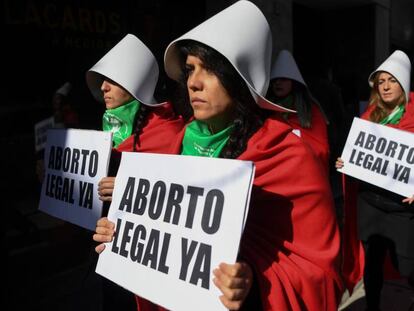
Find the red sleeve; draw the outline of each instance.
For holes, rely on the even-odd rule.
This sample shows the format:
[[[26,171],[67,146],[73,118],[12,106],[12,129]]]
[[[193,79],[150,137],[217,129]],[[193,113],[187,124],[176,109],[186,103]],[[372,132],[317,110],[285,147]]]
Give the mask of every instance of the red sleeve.
[[[395,128],[411,132],[414,132],[414,92],[410,92],[410,100],[407,104],[406,107],[405,112],[400,121],[397,125],[389,125]]]
[[[288,125],[274,119],[267,120],[265,124],[250,140],[246,152],[241,155],[240,159],[254,161],[256,168],[253,190],[248,217],[241,244],[241,255],[254,269],[259,285],[264,310],[336,310],[342,293],[342,287],[339,269],[340,238],[329,185],[325,174],[320,170],[320,166],[300,139],[292,133]]]
[[[358,185],[357,181],[345,175],[342,175],[344,203],[343,211],[344,209],[344,224],[342,232],[342,250],[343,260],[342,273],[346,287],[351,294],[354,287],[363,277],[364,263],[364,251],[361,242],[358,237],[357,218],[357,201]]]

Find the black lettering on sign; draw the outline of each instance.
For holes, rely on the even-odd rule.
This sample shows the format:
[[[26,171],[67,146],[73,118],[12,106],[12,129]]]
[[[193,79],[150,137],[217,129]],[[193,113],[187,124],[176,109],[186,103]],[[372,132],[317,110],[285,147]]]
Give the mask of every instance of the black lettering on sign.
[[[93,205],[93,192],[94,194],[93,187],[93,183],[79,181],[80,196],[79,197],[79,206],[86,207],[84,208],[92,209]]]
[[[89,162],[88,173],[90,177],[95,177],[97,173],[98,165],[99,158],[98,153],[96,150],[93,150],[90,155]]]
[[[186,238],[182,238],[182,247],[181,252],[182,256],[181,261],[181,267],[180,272],[179,279],[186,281],[188,270],[189,265],[194,254],[195,250],[197,246],[197,242],[193,241],[192,240],[188,248],[188,241]]]
[[[178,224],[181,212],[181,208],[180,203],[182,202],[184,194],[184,188],[182,185],[178,184],[172,183],[170,187],[170,189],[166,205],[166,209],[164,217],[164,222],[169,223],[171,223],[171,217],[173,213],[173,218],[172,223],[176,225]]]
[[[119,248],[117,244],[118,244],[119,229],[121,228],[122,223],[122,219],[118,218],[117,221],[116,229],[114,234],[114,238],[111,251],[117,254],[119,253]]]
[[[201,286],[206,289],[209,289],[210,278],[211,256],[211,246],[203,243],[200,243],[198,250],[196,259],[191,276],[190,281],[191,284],[197,285],[199,280],[201,280]]]
[[[73,149],[73,154],[71,164],[70,172],[76,174],[77,174],[79,168],[80,150],[76,148]]]
[[[159,218],[162,212],[166,194],[166,186],[164,182],[162,181],[157,181],[154,185],[153,187],[149,205],[148,210],[148,214],[151,219],[156,220]]]
[[[363,147],[364,145],[365,136],[365,132],[361,131],[360,131],[354,144],[356,146],[358,146]]]
[[[202,218],[202,229],[208,234],[213,234],[217,232],[220,226],[224,203],[224,196],[223,192],[217,189],[213,189],[207,193]],[[210,216],[213,214],[213,217]]]
[[[69,170],[71,158],[71,149],[68,147],[67,147],[64,149],[63,156],[62,170],[65,172],[67,172]]]
[[[410,176],[410,168],[408,167],[403,166],[396,163],[395,164],[395,168],[393,176],[393,179],[397,180],[404,183],[408,184]]]
[[[149,262],[152,269],[156,269],[157,265],[158,252],[160,236],[160,232],[158,230],[152,229],[150,233],[142,262],[143,265],[148,266]]]
[[[148,180],[140,178],[138,185],[138,187],[135,199],[133,213],[139,215],[143,215],[145,211],[147,203],[147,199],[146,196],[149,192],[150,188],[150,184]]]
[[[74,191],[74,180],[69,178],[53,175],[55,174],[46,174],[46,180],[45,195],[54,199],[55,199],[72,204],[74,203],[73,195]]]
[[[368,134],[367,139],[365,143],[365,149],[372,150],[374,147],[374,143],[376,139],[376,136],[372,134]]]
[[[127,258],[129,257],[132,261],[143,265],[163,273],[168,274],[169,268],[167,265],[167,258],[171,234],[167,233],[162,233],[155,229],[151,229],[148,234],[146,228],[141,224],[136,225],[132,222],[126,221],[124,227],[121,219],[117,219],[117,223],[115,237],[112,246],[112,251],[115,253]],[[122,236],[121,241],[118,241],[118,236]],[[149,239],[146,242],[147,234]]]
[[[142,240],[145,241],[146,237],[146,230],[144,226],[140,224],[138,225],[137,225],[134,231],[133,238],[131,244],[131,259],[136,262],[141,263],[143,253],[145,244],[144,244],[138,241]]]
[[[89,154],[89,150],[82,149],[81,153],[82,155],[82,159],[81,163],[82,161],[81,171],[81,175],[84,175],[85,174],[86,162],[87,157]]]
[[[188,186],[187,190],[187,194],[190,194],[189,205],[188,207],[186,220],[185,227],[192,229],[194,218],[198,200],[198,198],[204,194],[204,189],[199,187],[189,186]]]
[[[410,164],[414,164],[414,147],[410,148],[410,149],[407,156],[407,163]]]
[[[355,164],[354,159],[356,153],[356,149],[352,149],[351,154],[349,161],[349,163],[354,164]]]
[[[80,174],[85,175],[86,167],[88,170],[88,175],[91,177],[95,177],[97,173],[98,167],[99,156],[96,150],[89,152],[89,150],[81,150],[74,148],[73,151],[69,147],[65,147],[64,150],[60,147],[56,146],[51,146],[50,149],[48,163],[48,169],[61,170],[64,172],[69,172],[75,174],[79,174],[79,165],[81,165],[81,169]],[[82,164],[79,164],[79,160],[81,160]]]
[[[385,150],[385,155],[388,156],[392,157],[393,158],[395,156],[396,150],[398,146],[398,143],[394,142],[395,141],[390,141],[388,145],[386,152]]]
[[[182,237],[182,258],[179,279],[186,281],[189,268],[191,262],[196,250],[198,245],[197,254],[195,260],[192,270],[189,282],[194,285],[198,285],[199,280],[201,280],[201,288],[209,289],[210,280],[211,258],[211,246],[203,243],[199,243],[195,241],[191,241],[190,245],[188,247],[188,240]]]
[[[131,177],[129,177],[119,206],[118,209],[122,211],[131,212],[132,204],[135,182],[135,178]]]
[[[120,250],[119,254],[124,257],[127,258],[129,253],[126,248],[130,240],[130,237],[129,232],[133,229],[134,225],[134,223],[127,221],[125,221],[125,225],[123,231],[122,239],[121,243]]]
[[[381,137],[380,137],[377,142],[376,146],[375,147],[375,151],[380,154],[383,153],[387,145],[387,140],[385,138]]]

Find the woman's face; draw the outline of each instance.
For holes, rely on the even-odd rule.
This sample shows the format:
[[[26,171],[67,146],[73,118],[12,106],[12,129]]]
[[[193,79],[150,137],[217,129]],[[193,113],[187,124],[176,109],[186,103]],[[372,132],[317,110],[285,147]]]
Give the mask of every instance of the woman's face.
[[[106,109],[114,109],[132,100],[134,98],[126,90],[119,85],[112,81],[108,79],[105,79],[101,85],[101,89],[103,93],[104,100],[106,105]]]
[[[292,80],[291,80],[287,78],[277,78],[271,81],[271,83],[272,91],[277,98],[284,98],[290,94],[292,90],[293,85],[292,84]]]
[[[386,72],[382,72],[379,74],[378,81],[378,92],[382,100],[387,104],[396,104],[398,99],[403,95],[403,91],[398,81],[390,74]]]
[[[190,102],[194,112],[195,119],[202,121],[208,124],[210,128],[213,132],[217,132],[225,128],[233,118],[233,114],[235,105],[232,99],[216,75],[206,69],[201,59],[195,56],[188,55],[186,60],[187,82],[187,86]]]

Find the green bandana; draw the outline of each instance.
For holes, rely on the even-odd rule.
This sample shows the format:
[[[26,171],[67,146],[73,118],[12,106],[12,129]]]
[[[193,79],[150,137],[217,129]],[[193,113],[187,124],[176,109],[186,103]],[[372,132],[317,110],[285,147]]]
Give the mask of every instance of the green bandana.
[[[212,157],[217,158],[226,144],[232,131],[235,126],[232,125],[219,132],[215,134],[211,134],[210,130],[208,129],[208,125],[200,121],[194,120],[187,126],[183,140],[182,144],[183,146],[182,155],[190,155],[197,156]]]
[[[140,107],[140,103],[136,100],[132,100],[131,102],[125,104],[114,109],[107,109],[103,116],[103,131],[109,131],[113,133],[113,142],[115,148],[128,137],[131,135],[133,129],[132,129],[135,116]]]
[[[288,108],[292,108],[293,106],[293,98],[292,94],[289,94],[289,95],[281,99],[278,99],[277,101],[278,105]]]
[[[280,99],[277,100],[277,104],[283,107],[291,109],[296,109],[292,106],[294,106],[293,102],[293,98],[292,94],[290,94],[284,98]],[[288,112],[283,112],[282,114],[284,118],[288,118],[290,113]]]
[[[396,107],[395,108],[389,115],[379,122],[379,124],[384,124],[382,125],[389,124],[398,124],[401,118],[405,111],[405,107],[404,105],[400,105]]]

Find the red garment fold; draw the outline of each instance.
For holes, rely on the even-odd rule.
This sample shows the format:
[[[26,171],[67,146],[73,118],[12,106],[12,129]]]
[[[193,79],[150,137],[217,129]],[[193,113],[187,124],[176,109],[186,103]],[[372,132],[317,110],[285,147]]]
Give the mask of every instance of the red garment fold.
[[[294,113],[290,113],[288,116],[287,123],[294,129],[300,129],[302,139],[306,142],[313,151],[320,161],[327,174],[329,171],[329,146],[326,120],[320,109],[317,105],[313,104],[311,109],[312,121],[312,126],[309,128],[303,128],[300,123],[298,115]]]
[[[142,152],[163,153],[170,149],[171,142],[179,131],[183,128],[185,123],[182,118],[175,115],[171,103],[167,102],[165,104],[152,108],[146,120],[146,122],[139,136],[139,139],[136,145],[136,151]],[[115,149],[118,151],[133,151],[134,135],[131,135]]]

